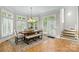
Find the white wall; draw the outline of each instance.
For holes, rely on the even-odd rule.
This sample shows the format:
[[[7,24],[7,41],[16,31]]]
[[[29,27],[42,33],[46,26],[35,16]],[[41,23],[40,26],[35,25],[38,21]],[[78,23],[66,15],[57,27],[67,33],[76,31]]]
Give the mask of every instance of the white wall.
[[[61,24],[60,13],[60,9],[56,15],[56,37],[59,38],[61,34]]]
[[[64,8],[61,8],[58,12],[57,14],[56,12],[56,37],[59,38],[61,37],[62,32],[64,29],[64,24],[65,26],[64,21]]]
[[[65,29],[70,29],[71,28],[75,29],[75,27],[77,24],[77,18],[78,14],[77,16],[78,8],[75,6],[67,6],[69,7],[64,7],[65,9]]]

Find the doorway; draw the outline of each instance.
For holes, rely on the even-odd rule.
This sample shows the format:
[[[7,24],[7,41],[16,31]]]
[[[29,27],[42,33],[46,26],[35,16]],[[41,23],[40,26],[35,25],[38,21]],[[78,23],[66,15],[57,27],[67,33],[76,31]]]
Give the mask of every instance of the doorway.
[[[43,33],[47,36],[51,37],[55,37],[56,33],[56,16],[54,15],[50,15],[52,16],[45,16],[43,19]]]

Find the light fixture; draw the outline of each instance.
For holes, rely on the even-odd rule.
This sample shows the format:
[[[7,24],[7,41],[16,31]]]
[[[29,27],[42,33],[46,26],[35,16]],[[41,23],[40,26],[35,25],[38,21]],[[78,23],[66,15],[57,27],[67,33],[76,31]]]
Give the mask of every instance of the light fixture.
[[[70,16],[71,16],[71,12],[68,12],[67,15]]]
[[[28,28],[33,29],[35,23],[37,22],[36,19],[35,20],[33,16],[32,18],[32,7],[30,7],[30,13],[31,11],[30,16],[27,21],[30,25],[30,27]]]
[[[32,13],[32,7],[30,7],[30,11],[31,13],[30,17],[29,17],[27,22],[29,23],[33,23],[37,21],[34,19],[33,20]]]

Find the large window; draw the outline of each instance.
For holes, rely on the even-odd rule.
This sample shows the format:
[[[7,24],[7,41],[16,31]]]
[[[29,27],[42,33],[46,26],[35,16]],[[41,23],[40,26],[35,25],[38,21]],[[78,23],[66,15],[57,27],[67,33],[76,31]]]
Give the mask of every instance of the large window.
[[[20,21],[16,21],[16,29],[18,32],[23,31],[26,29],[27,29],[26,22]]]
[[[48,35],[48,36],[51,36],[54,37],[55,34],[57,33],[55,31],[56,31],[56,16],[55,15],[46,16],[43,18],[43,32],[44,32],[44,34]],[[55,33],[54,32],[55,32]]]
[[[23,16],[21,16],[17,15],[16,18],[16,31],[18,32],[23,31],[27,29],[27,22],[25,17]]]
[[[1,36],[0,34],[1,38],[9,36],[13,34],[13,14],[10,12],[4,9],[1,9],[1,14],[0,15],[1,21],[0,19],[1,25],[1,30],[0,28],[1,32]]]
[[[38,17],[32,17],[32,22],[28,22],[28,28],[30,28],[32,26],[34,30],[40,29],[40,21]]]
[[[3,37],[13,34],[13,20],[8,18],[3,17],[2,20],[2,27],[1,25],[2,29],[2,35],[1,36]]]

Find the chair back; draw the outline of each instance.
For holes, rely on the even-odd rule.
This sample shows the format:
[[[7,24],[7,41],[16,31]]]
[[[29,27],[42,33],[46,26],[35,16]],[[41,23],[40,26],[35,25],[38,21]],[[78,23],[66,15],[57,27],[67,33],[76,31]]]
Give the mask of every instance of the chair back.
[[[18,34],[16,30],[14,30],[15,35],[18,36]]]
[[[16,31],[15,32],[16,37],[21,38],[25,37],[24,36],[23,34],[19,33]]]

